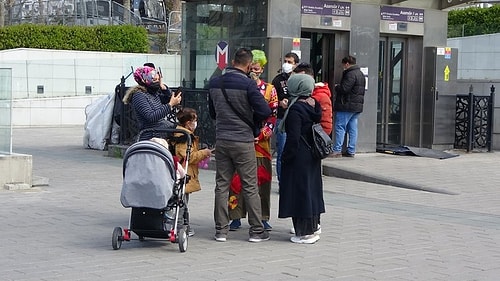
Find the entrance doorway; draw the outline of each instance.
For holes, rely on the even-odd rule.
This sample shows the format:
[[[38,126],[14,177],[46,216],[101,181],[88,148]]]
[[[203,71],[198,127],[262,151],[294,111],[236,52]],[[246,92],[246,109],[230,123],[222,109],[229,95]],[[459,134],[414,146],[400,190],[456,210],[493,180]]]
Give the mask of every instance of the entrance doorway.
[[[310,60],[310,64],[312,65],[315,75],[314,79],[318,82],[320,81],[329,83],[330,85],[333,81],[333,76],[335,48],[335,34],[320,33],[312,32],[302,32],[302,38],[309,38],[311,42]]]
[[[378,94],[377,105],[377,145],[399,145],[403,144],[403,117],[402,106],[404,101],[403,90],[405,86],[405,82],[406,78],[404,69],[406,64],[406,40],[403,38],[381,37],[379,44]]]

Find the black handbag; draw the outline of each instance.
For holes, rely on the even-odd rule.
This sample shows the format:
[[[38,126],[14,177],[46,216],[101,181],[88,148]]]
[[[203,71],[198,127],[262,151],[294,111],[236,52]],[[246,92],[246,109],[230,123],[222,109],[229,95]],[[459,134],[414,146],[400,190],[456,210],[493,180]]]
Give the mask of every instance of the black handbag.
[[[305,142],[308,147],[312,152],[314,157],[318,159],[323,159],[333,152],[333,142],[323,129],[320,123],[314,123],[311,128],[312,132],[313,141],[313,145],[310,145],[302,135],[301,138]]]

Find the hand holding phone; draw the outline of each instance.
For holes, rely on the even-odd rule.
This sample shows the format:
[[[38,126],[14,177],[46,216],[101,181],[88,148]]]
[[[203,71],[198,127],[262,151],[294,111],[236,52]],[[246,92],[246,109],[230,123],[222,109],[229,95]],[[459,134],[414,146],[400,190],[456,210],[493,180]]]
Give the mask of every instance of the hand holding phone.
[[[176,97],[182,94],[182,90],[184,90],[180,87],[179,87],[174,94],[175,98]]]
[[[171,107],[173,107],[181,103],[182,97],[182,92],[180,88],[171,96],[169,103]]]

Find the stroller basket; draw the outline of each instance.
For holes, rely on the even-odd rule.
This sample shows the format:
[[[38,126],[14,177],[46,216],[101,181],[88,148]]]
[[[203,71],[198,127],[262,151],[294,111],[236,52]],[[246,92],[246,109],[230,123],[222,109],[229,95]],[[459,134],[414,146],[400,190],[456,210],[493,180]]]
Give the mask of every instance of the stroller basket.
[[[166,221],[166,211],[162,210],[147,208],[132,208],[131,214],[130,229],[140,237],[162,238],[164,239],[169,237],[170,230]]]

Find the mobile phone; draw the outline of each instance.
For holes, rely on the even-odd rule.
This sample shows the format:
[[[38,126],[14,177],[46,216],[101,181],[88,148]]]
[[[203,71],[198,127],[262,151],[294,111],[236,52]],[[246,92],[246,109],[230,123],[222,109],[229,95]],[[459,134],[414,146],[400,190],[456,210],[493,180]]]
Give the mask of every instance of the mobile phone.
[[[161,79],[162,77],[163,79],[162,70],[161,72],[161,67],[158,67],[158,73]]]
[[[176,97],[183,91],[183,88],[182,87],[178,87],[175,93],[174,94],[175,98]]]

